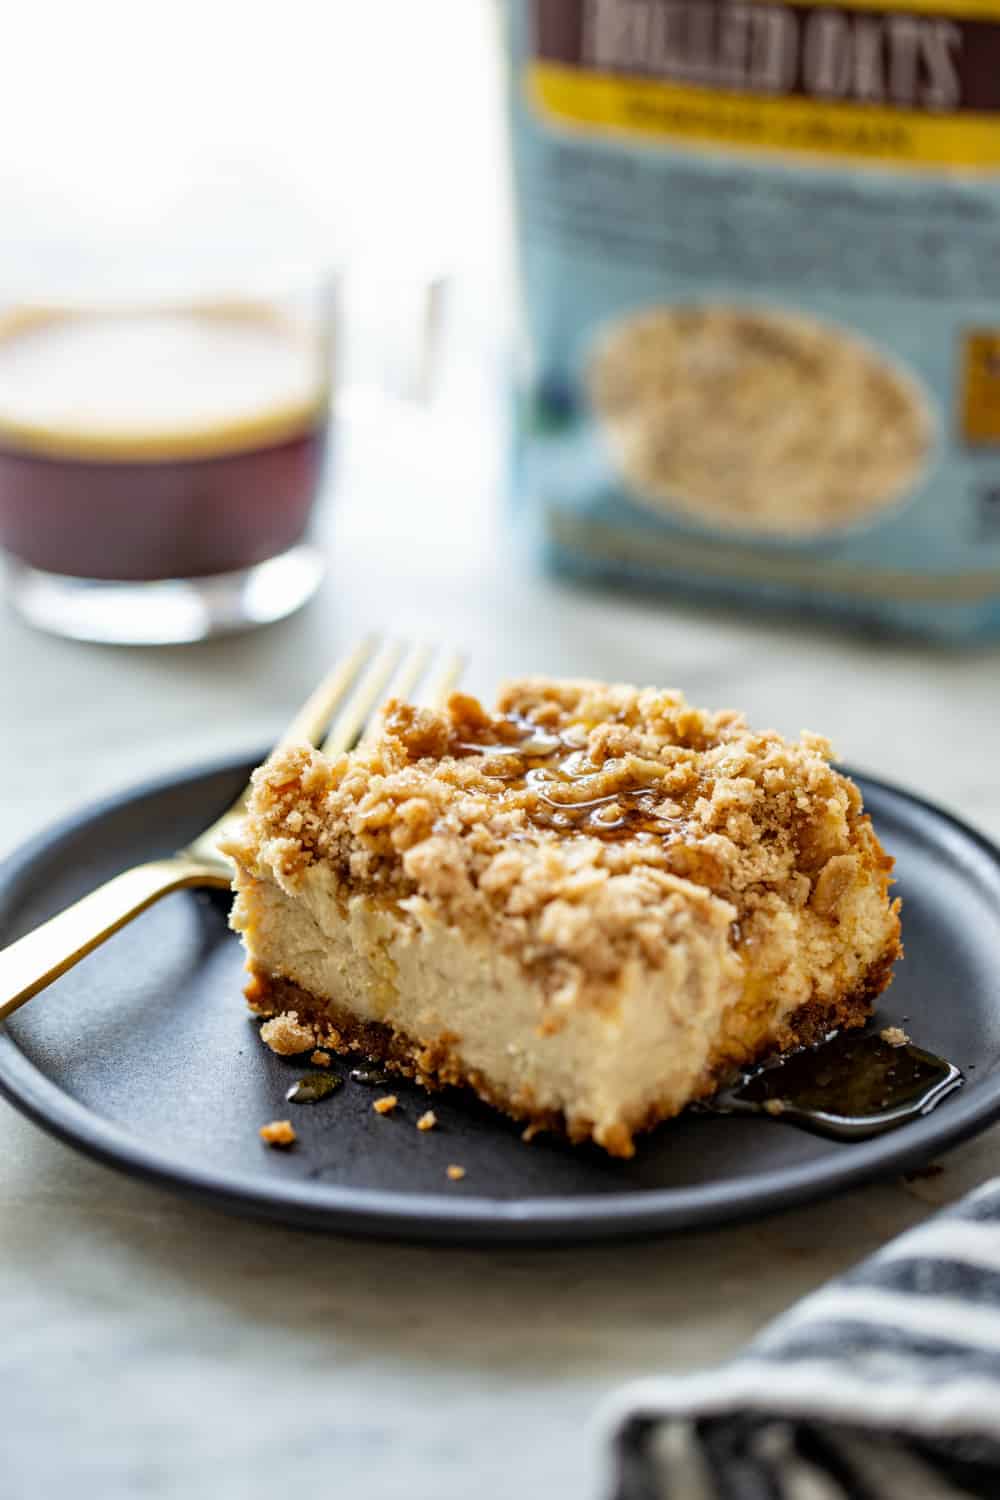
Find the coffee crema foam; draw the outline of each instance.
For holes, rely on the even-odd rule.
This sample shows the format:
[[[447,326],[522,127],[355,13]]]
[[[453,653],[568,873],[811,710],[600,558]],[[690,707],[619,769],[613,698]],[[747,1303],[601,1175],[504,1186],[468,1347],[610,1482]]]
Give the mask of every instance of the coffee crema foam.
[[[327,404],[326,359],[318,338],[267,307],[247,306],[156,311],[18,312],[0,322],[0,448],[45,456],[127,462],[212,457],[288,441],[316,424]]]

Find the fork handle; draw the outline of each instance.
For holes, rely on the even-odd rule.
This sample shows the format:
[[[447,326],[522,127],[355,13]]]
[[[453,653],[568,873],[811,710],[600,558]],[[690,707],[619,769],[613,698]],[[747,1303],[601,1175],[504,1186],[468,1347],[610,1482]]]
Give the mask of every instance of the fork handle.
[[[186,859],[169,858],[142,864],[117,875],[0,952],[0,1022],[153,903],[168,893],[187,887],[228,887],[229,879],[220,872]]]

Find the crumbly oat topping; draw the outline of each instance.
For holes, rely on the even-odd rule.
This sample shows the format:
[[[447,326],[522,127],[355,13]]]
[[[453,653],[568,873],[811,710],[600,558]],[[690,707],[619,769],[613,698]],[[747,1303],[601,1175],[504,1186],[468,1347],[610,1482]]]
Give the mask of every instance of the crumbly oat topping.
[[[437,1124],[437,1117],[433,1110],[428,1110],[421,1115],[416,1122],[418,1131],[425,1132],[434,1129]]]
[[[466,1175],[466,1170],[463,1166],[455,1164],[449,1164],[446,1170],[448,1178],[453,1181],[461,1181]]]
[[[902,1047],[908,1045],[910,1037],[902,1028],[895,1026],[890,1026],[881,1030],[879,1038],[892,1047]]]
[[[399,1102],[397,1095],[391,1094],[379,1098],[373,1102],[373,1110],[378,1114],[383,1115],[391,1113],[397,1108]]]
[[[766,941],[772,967],[780,965],[789,907],[834,930],[861,883],[886,892],[891,864],[872,832],[856,786],[829,765],[830,746],[808,732],[792,743],[772,731],[756,732],[733,710],[714,713],[692,708],[678,692],[532,677],[506,686],[493,713],[469,696],[453,694],[444,713],[390,702],[380,735],[348,755],[329,760],[307,746],[280,750],[257,772],[244,834],[226,847],[250,876],[272,877],[291,894],[310,867],[323,863],[344,895],[363,892],[404,912],[422,909],[466,930],[488,932],[491,941],[539,973],[554,997],[584,977],[606,980],[632,958],[657,969],[692,927],[725,929],[733,947],[747,953]]]
[[[287,1148],[295,1144],[297,1137],[296,1131],[289,1120],[276,1120],[260,1127],[259,1135],[267,1145],[273,1148]]]
[[[288,1011],[280,1014],[265,1022],[260,1029],[261,1040],[275,1053],[282,1056],[294,1056],[312,1048],[316,1040],[315,1028],[311,1025],[300,1024],[297,1011]]]

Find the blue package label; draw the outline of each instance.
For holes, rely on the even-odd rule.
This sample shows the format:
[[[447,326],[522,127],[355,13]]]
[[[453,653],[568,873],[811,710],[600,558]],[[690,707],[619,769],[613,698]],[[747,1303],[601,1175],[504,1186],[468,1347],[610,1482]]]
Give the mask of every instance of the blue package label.
[[[577,572],[634,578],[770,604],[790,603],[957,637],[1000,630],[1000,0],[869,0],[863,7],[733,0],[506,0],[510,94],[527,358],[517,391],[516,476],[536,537],[552,562]]]

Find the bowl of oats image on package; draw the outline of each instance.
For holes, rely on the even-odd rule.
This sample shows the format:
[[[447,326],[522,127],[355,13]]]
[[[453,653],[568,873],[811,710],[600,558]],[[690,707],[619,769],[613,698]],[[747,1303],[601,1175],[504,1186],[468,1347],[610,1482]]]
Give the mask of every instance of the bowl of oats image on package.
[[[643,308],[601,328],[588,353],[583,377],[592,412],[612,463],[629,498],[659,514],[670,514],[712,531],[804,540],[869,524],[913,493],[931,459],[936,429],[928,398],[915,379],[854,333],[793,310],[707,303]]]

